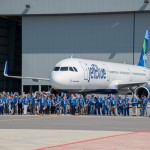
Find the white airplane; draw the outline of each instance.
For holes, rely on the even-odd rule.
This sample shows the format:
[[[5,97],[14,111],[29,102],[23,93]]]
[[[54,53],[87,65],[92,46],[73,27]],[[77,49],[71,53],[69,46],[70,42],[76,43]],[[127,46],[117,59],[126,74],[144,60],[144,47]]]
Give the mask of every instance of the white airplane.
[[[148,98],[150,95],[150,69],[146,68],[147,57],[148,47],[148,42],[149,38],[148,31],[147,29],[145,36],[140,58],[138,65],[133,65],[117,63],[101,61],[90,60],[86,59],[72,58],[65,59],[57,63],[49,78],[22,77],[20,76],[12,76],[8,75],[8,69],[7,62],[6,62],[4,70],[4,76],[6,77],[24,79],[31,79],[35,81],[43,80],[48,81],[50,81],[52,88],[58,91],[68,92],[85,93],[101,93],[106,94],[110,93],[114,94],[119,92],[124,93],[126,93],[130,91],[135,92],[138,97],[142,97],[140,96],[145,93]]]

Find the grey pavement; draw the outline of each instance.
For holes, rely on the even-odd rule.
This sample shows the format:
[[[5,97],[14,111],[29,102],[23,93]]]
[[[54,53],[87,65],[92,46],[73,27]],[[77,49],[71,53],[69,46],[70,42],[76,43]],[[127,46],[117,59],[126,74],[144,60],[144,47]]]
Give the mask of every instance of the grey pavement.
[[[8,115],[3,115],[5,116],[0,116],[0,129],[40,129],[63,130],[84,130],[113,131],[133,131],[146,130],[150,130],[150,117],[141,117],[139,116],[135,117],[129,116],[131,117],[117,116],[81,116],[61,115],[57,115],[39,116],[35,115],[35,116],[31,115],[33,116],[28,115],[26,116],[14,115],[16,116]]]
[[[136,117],[128,116],[130,117],[118,116],[96,116],[88,115],[90,116],[85,116],[77,115],[79,116],[63,115],[8,115],[0,116],[0,137],[1,135],[0,144],[0,150],[47,150],[52,146],[53,147],[63,144],[74,143],[82,141],[89,141],[93,139],[106,138],[108,137],[109,139],[113,141],[113,138],[109,138],[114,136],[119,135],[123,136],[124,134],[133,133],[136,131],[150,131],[150,117],[142,117],[138,116]],[[88,147],[88,142],[87,143],[85,147]],[[105,147],[105,143],[104,145],[99,145]],[[135,142],[140,142],[141,140],[137,141]],[[65,148],[60,148],[65,150]],[[148,135],[143,136],[149,136]]]

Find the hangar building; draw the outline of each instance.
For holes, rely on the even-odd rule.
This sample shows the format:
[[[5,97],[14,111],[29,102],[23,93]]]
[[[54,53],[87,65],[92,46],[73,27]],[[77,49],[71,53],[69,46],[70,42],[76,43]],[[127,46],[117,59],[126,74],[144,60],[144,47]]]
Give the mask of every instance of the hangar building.
[[[8,61],[10,74],[17,75],[39,77],[47,78],[55,65],[59,60],[73,56],[74,57],[85,58],[108,61],[118,62],[122,63],[137,64],[143,41],[143,39],[146,29],[150,30],[150,5],[148,0],[72,0],[6,0],[0,0],[0,90],[11,91],[24,91],[26,92],[40,90],[48,90],[50,87],[49,83],[44,81],[34,82],[31,80],[24,80],[8,79],[3,76],[3,70],[6,59]],[[150,60],[147,65],[150,67]]]

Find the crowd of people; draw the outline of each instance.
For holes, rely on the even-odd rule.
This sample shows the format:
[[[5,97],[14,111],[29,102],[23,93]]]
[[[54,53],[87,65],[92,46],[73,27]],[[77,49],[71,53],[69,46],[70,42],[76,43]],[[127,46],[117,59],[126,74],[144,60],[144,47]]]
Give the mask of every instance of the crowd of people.
[[[76,115],[74,114],[85,115],[112,115],[116,116],[120,115],[125,116],[137,116],[137,109],[139,109],[140,114],[138,115],[143,116],[149,116],[147,109],[148,104],[148,100],[144,94],[139,100],[134,94],[132,99],[130,99],[127,94],[123,98],[120,94],[117,98],[111,94],[108,95],[104,97],[102,97],[98,94],[94,95],[88,95],[84,97],[83,95],[79,94],[71,94],[69,95],[65,94],[62,96],[58,95],[60,94],[53,95],[55,94],[47,94],[46,92],[27,94],[24,93],[20,95],[17,93],[8,93],[4,92],[0,94],[0,115],[6,114],[6,115],[10,114],[14,115],[16,114],[20,115],[24,114],[25,115],[29,114],[33,115],[38,114],[44,115],[45,114],[49,115],[52,114],[65,114],[63,115],[69,114]],[[132,109],[132,111],[129,110]]]

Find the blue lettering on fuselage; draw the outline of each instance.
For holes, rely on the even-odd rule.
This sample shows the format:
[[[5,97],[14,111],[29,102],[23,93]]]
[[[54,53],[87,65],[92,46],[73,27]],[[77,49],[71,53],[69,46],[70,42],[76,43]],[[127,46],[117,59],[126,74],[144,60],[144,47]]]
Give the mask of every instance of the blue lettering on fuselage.
[[[103,68],[99,68],[97,65],[93,64],[92,63],[91,67],[87,68],[89,69],[89,81],[92,79],[106,79],[106,70]]]

